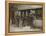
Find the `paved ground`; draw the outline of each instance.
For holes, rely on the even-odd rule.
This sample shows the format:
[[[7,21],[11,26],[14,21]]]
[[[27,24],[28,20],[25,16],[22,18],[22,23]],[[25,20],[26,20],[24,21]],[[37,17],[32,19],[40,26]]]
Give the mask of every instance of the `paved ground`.
[[[21,27],[22,28],[18,27],[15,27],[15,25],[11,25],[10,28],[10,32],[14,32],[25,31],[42,31],[39,29],[35,29],[31,28],[31,30],[29,26]]]
[[[25,31],[41,31],[41,30],[37,28],[38,29],[34,29],[30,27],[32,26],[26,26],[24,27],[20,26],[22,21],[21,21],[19,26],[21,27],[16,27],[15,24],[10,24],[10,32],[14,32]]]

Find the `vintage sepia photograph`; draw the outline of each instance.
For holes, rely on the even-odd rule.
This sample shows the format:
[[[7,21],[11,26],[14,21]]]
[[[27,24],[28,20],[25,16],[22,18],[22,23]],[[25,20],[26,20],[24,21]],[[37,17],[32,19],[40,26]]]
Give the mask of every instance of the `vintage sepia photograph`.
[[[9,29],[10,27],[10,32],[24,32],[37,31],[35,32],[39,31],[37,32],[42,32],[43,26],[43,6],[41,5],[32,5],[28,4],[30,5],[27,4],[23,5],[25,4],[21,4],[9,3],[9,18],[10,16],[9,21],[10,25]]]
[[[39,1],[39,3],[33,2],[26,2],[14,1],[7,1],[6,4],[6,34],[9,34],[7,35],[12,34],[18,34],[16,35],[21,34],[27,34],[40,33],[44,33],[45,29],[44,30],[45,26],[45,17],[44,19],[45,13],[44,14],[45,9],[44,11],[45,7],[44,9],[44,3],[40,3]]]

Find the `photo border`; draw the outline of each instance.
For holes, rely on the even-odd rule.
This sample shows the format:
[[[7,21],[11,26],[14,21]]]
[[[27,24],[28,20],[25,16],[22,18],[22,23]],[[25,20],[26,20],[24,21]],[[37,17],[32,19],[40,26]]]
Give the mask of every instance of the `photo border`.
[[[5,34],[7,35],[12,34],[13,35],[17,35],[28,34],[32,34],[43,33],[45,32],[45,3],[43,2],[30,2],[18,1],[5,1]],[[9,23],[10,25],[9,20],[9,3],[23,4],[26,5],[26,4],[35,5],[42,5],[43,7],[43,30],[42,28],[43,32],[10,32],[10,27]]]

